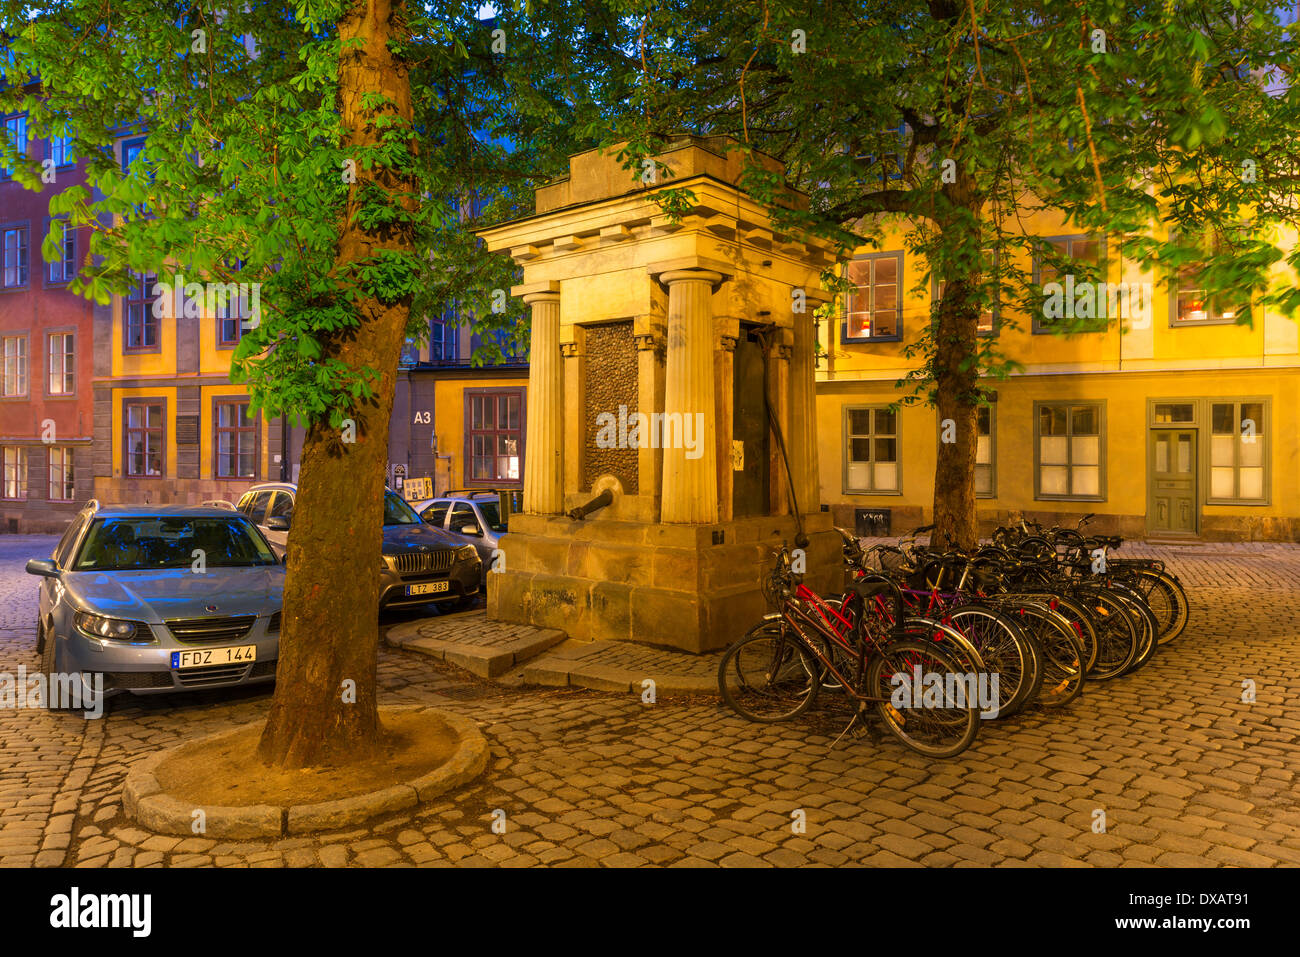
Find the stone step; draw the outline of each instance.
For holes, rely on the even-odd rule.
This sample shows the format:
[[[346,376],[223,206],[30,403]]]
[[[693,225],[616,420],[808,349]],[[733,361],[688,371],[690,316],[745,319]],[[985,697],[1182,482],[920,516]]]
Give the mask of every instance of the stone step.
[[[564,641],[567,635],[561,630],[487,621],[485,611],[480,610],[402,623],[389,628],[384,637],[387,645],[446,661],[483,678],[494,679]]]
[[[552,687],[578,687],[601,691],[641,694],[648,689],[647,680],[654,681],[655,695],[717,695],[717,654],[699,656],[677,651],[655,651],[634,643],[614,641],[579,642],[573,641],[527,663],[522,670],[522,684]]]

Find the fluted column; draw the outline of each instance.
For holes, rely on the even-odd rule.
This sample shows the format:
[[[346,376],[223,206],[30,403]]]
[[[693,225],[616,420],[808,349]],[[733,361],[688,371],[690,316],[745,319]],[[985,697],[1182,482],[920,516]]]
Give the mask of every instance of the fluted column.
[[[718,521],[714,376],[714,327],[711,304],[713,286],[723,278],[718,273],[700,270],[681,270],[664,273],[659,279],[668,287],[667,354],[663,429],[660,438],[664,442],[661,522],[711,524]],[[693,448],[687,449],[684,437],[689,435]]]
[[[522,297],[531,308],[531,337],[530,342],[524,486],[524,511],[533,514],[560,514],[563,510],[563,371],[559,339],[559,294],[555,292],[533,292]]]

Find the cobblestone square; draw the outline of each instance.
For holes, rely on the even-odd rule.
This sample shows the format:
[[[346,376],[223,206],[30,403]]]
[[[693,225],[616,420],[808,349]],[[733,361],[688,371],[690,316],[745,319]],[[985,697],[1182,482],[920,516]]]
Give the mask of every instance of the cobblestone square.
[[[417,811],[379,819],[363,829],[261,843],[150,835],[126,820],[121,807],[122,783],[132,763],[159,748],[262,718],[270,705],[269,689],[114,700],[101,721],[28,709],[0,709],[0,864],[6,866],[149,867],[262,866],[833,866],[849,864],[955,866],[1300,866],[1300,750],[1299,549],[1286,545],[1204,545],[1180,548],[1126,545],[1122,555],[1160,555],[1182,577],[1191,601],[1191,622],[1181,638],[1133,676],[1088,685],[1083,697],[1063,711],[1034,711],[984,727],[974,746],[954,760],[927,762],[878,731],[837,741],[848,715],[828,703],[807,719],[785,726],[748,725],[710,696],[666,696],[644,705],[641,695],[566,688],[514,688],[488,682],[428,656],[382,647],[379,659],[381,704],[433,703],[477,721],[491,744],[492,764],[479,782]],[[52,536],[5,536],[0,544],[0,671],[35,670],[36,581],[22,571],[26,558],[49,555]],[[1242,703],[1243,681],[1255,682],[1255,703]],[[505,813],[504,834],[491,828],[497,810]]]

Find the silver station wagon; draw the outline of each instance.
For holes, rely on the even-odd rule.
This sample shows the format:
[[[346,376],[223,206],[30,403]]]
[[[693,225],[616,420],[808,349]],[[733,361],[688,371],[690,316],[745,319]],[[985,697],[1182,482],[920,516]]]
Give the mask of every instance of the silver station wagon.
[[[29,560],[25,570],[40,577],[38,646],[45,675],[79,676],[84,695],[91,696],[101,687],[105,696],[126,692],[139,695],[223,687],[271,681],[275,678],[285,569],[262,534],[244,515],[224,508],[185,506],[102,507],[93,500],[74,520],[48,560]],[[102,686],[92,677],[102,674]]]

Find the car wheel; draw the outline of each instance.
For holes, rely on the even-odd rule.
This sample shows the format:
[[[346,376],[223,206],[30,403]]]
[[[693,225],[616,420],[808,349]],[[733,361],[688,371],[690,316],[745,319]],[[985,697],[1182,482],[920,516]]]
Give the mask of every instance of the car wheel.
[[[46,642],[45,630],[42,623],[38,618],[37,627],[36,653],[43,654]]]
[[[41,663],[41,671],[44,675],[46,680],[46,690],[44,696],[46,709],[50,711],[58,711],[62,709],[53,706],[50,689],[56,686],[55,675],[57,674],[56,649],[57,643],[52,636],[43,636],[43,640]]]

